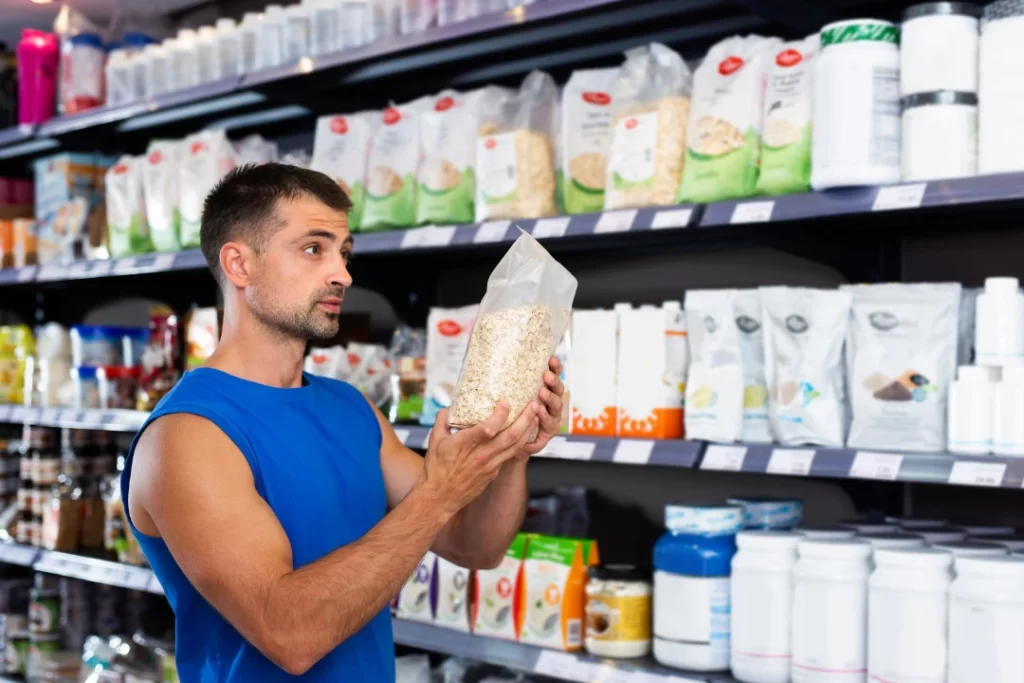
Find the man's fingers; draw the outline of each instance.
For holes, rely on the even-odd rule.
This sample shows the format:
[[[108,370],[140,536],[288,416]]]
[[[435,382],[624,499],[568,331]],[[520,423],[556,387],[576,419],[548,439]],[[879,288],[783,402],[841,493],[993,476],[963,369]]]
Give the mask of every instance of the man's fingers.
[[[537,427],[538,421],[537,410],[538,412],[538,403],[531,401],[523,410],[513,424],[508,427],[501,435],[496,444],[498,449],[502,450],[516,447],[520,442],[524,442],[531,431]]]
[[[563,401],[561,397],[557,395],[545,388],[541,388],[539,396],[543,404],[538,414],[542,431],[550,433],[557,433],[561,421]]]
[[[508,417],[510,408],[507,401],[501,400],[497,405],[489,417],[474,427],[462,431],[460,434],[466,433],[466,439],[478,444],[482,444],[493,440],[503,428]]]
[[[447,436],[451,435],[451,431],[447,421],[449,409],[445,408],[440,411],[436,416],[434,425],[429,435],[428,444],[428,450],[432,450],[436,445]]]
[[[560,376],[563,370],[563,366],[560,360],[555,356],[551,356],[549,360],[549,369],[553,374],[556,379]]]

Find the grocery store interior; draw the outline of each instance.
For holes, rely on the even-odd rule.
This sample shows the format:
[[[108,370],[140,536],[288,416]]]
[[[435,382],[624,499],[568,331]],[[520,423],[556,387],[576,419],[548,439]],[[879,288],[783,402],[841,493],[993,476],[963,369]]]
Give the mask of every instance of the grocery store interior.
[[[380,408],[405,446],[424,455],[433,420],[458,397],[467,349],[477,372],[510,392],[531,379],[502,377],[502,369],[530,366],[537,328],[488,317],[538,315],[566,389],[561,431],[528,465],[530,500],[524,525],[497,568],[470,571],[429,552],[391,604],[398,683],[565,681],[627,683],[1024,683],[1024,227],[1024,0],[984,3],[839,0],[316,0],[266,5],[260,0],[77,0],[0,0],[0,681],[176,683],[174,615],[128,524],[119,483],[131,439],[163,396],[216,350],[224,303],[199,248],[204,197],[226,173],[241,165],[280,162],[325,172],[350,196],[355,260],[336,339],[307,349],[304,372],[349,382]],[[488,279],[507,251],[540,242],[543,257],[502,278]],[[536,269],[571,275],[576,287],[536,287]],[[489,349],[472,332],[494,322],[508,342]]]

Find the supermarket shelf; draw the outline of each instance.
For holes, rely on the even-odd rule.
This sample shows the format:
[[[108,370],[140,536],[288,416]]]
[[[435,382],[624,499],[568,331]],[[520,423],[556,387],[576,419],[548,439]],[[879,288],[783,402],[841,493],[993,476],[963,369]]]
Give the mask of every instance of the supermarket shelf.
[[[12,405],[0,405],[0,423],[28,424],[42,426],[124,432],[135,432],[144,422],[150,413],[131,410],[113,410],[27,407]]]
[[[62,552],[52,551],[14,543],[0,543],[0,562],[30,567],[37,571],[64,576],[90,582],[162,594],[163,592],[150,569],[132,566],[110,561]]]
[[[548,650],[516,642],[477,636],[429,624],[392,619],[395,643],[424,650],[462,657],[566,681],[614,681],[618,683],[707,683],[707,675],[674,671],[659,666],[650,660],[606,660],[584,653],[566,653]]]

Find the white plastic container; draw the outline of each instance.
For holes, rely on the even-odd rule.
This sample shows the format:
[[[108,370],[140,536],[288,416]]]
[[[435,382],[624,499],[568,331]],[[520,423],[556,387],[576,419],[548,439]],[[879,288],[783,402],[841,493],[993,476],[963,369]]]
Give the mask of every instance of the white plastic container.
[[[795,567],[792,622],[792,660],[791,679],[793,683],[865,683],[867,662],[867,615],[870,544],[859,540],[805,540],[798,544],[799,559]]]
[[[821,29],[821,47],[816,61],[813,90],[812,186],[818,190],[834,187],[896,183],[900,177],[899,29],[891,23],[874,19],[856,19],[831,23]]]
[[[915,530],[914,534],[923,538],[928,545],[932,545],[964,541],[967,536],[965,532],[953,529],[926,529],[922,530]]]
[[[979,366],[959,366],[956,380],[950,386],[948,400],[948,450],[955,453],[982,455],[990,453],[992,448],[992,410],[995,387],[986,368]]]
[[[259,55],[262,25],[262,15],[254,12],[246,12],[238,29],[239,37],[241,67],[244,74],[258,70],[260,62]]]
[[[922,548],[897,550],[878,550],[874,557],[877,568],[871,576],[869,583],[868,656],[868,675],[871,681],[884,681],[888,683],[946,683],[948,594],[952,579],[951,570],[953,555],[940,550]]]
[[[618,425],[616,402],[618,315],[617,311],[599,310],[578,310],[573,312],[573,343],[570,349],[570,364],[573,369],[573,383],[570,393],[571,432],[575,434],[594,436],[615,436]]]
[[[143,48],[134,52],[129,59],[129,65],[131,84],[133,95],[133,100],[143,100],[146,96],[146,81],[148,66],[149,53]],[[173,87],[173,80],[170,85]],[[172,50],[172,59],[174,54]]]
[[[193,29],[182,29],[178,31],[172,52],[170,81],[172,90],[178,90],[196,86],[199,82],[196,45],[197,35]]]
[[[283,8],[275,3],[265,6],[261,26],[258,53],[258,63],[260,69],[275,67],[281,65],[284,60],[284,41],[285,17]]]
[[[472,0],[439,0],[438,5],[438,25],[442,26],[467,20],[473,17],[473,4]]]
[[[384,39],[398,36],[400,32],[400,4],[403,0],[367,0],[368,13],[366,23],[366,40],[371,43]]]
[[[310,16],[310,55],[324,55],[341,49],[340,36],[340,18],[339,3],[335,0],[304,0],[304,4],[308,5]]]
[[[950,588],[949,633],[949,668],[948,683],[1019,683],[1024,680],[1024,657],[1021,645],[1024,641],[1024,558],[1012,557],[990,558],[957,558],[955,565],[957,577]]]
[[[121,48],[110,52],[105,67],[105,85],[106,89],[105,100],[107,106],[118,106],[133,101],[135,97],[132,80],[132,74],[129,53]]]
[[[206,83],[216,80],[220,77],[219,70],[219,60],[217,52],[217,30],[212,26],[201,26],[197,32],[197,38],[195,42],[197,75],[198,83]]]
[[[992,536],[984,536],[978,537],[978,540],[989,543],[1000,545],[1006,548],[1012,553],[1024,552],[1024,536],[1012,535],[994,535]]]
[[[923,181],[974,176],[977,172],[977,96],[972,93],[943,91],[915,94],[902,98],[902,177],[904,181]]]
[[[900,41],[901,62],[900,67],[901,96],[944,90],[976,94],[978,85],[978,55],[980,6],[961,2],[930,2],[909,7],[904,13]]]
[[[970,537],[1000,536],[1011,535],[1016,532],[1014,527],[1007,525],[957,525],[950,528],[966,533]]]
[[[298,4],[288,6],[284,11],[284,30],[283,57],[284,63],[290,63],[310,54],[310,14],[308,6]]]
[[[854,529],[846,528],[837,525],[835,526],[802,526],[796,527],[793,531],[805,538],[818,540],[823,539],[839,540],[844,539],[853,539],[857,533]]]
[[[1024,170],[1024,128],[1019,125],[1024,118],[1024,81],[1018,76],[1024,66],[1024,15],[1019,14],[990,20],[983,19],[979,47],[979,173],[984,174],[1014,172]]]
[[[367,43],[369,38],[369,31],[370,9],[367,0],[340,0],[339,10],[340,18],[340,33],[339,38],[340,42],[339,49],[359,47]]]
[[[920,548],[924,546],[925,542],[923,538],[915,534],[897,533],[878,533],[876,534],[860,534],[857,538],[869,542],[875,552],[881,549],[907,549]]]
[[[589,578],[585,590],[586,599],[585,608],[586,619],[584,644],[588,652],[596,656],[612,658],[630,658],[643,657],[650,653],[652,641],[651,629],[652,589],[650,576],[632,565],[610,564],[592,567],[588,570]]]
[[[403,36],[415,33],[419,33],[436,24],[437,14],[437,0],[401,0],[400,13],[400,31]]]
[[[975,341],[976,363],[980,365],[1002,366],[1021,363],[1024,358],[1024,295],[1020,291],[1018,279],[1013,277],[990,277],[985,280],[984,291],[976,298]]]
[[[959,541],[961,542],[940,543],[932,544],[934,548],[952,553],[956,558],[965,557],[995,557],[1008,555],[1010,551],[1005,547],[997,544],[978,541]]]
[[[992,450],[996,455],[1013,456],[1024,456],[1024,415],[1024,366],[1004,366],[1002,370],[1002,381],[994,386]]]
[[[164,44],[154,44],[146,46],[145,51],[149,53],[146,63],[146,96],[150,98],[170,91],[170,56]]]
[[[863,520],[846,520],[839,522],[837,526],[854,530],[858,534],[887,533],[894,533],[899,531],[899,527],[896,523],[884,522],[875,522]]]
[[[796,533],[775,531],[744,531],[737,535],[738,552],[732,560],[731,590],[732,596],[731,629],[731,666],[733,677],[745,683],[788,683],[790,675],[792,583],[793,570],[797,559],[796,548],[802,537]]]
[[[219,18],[216,23],[216,44],[218,63],[219,78],[237,77],[243,74],[241,47],[241,36],[234,21],[229,18]]]
[[[914,533],[919,530],[924,530],[929,529],[936,530],[946,528],[949,522],[945,519],[936,519],[909,517],[895,517],[887,516],[885,521],[897,524],[901,529]]]

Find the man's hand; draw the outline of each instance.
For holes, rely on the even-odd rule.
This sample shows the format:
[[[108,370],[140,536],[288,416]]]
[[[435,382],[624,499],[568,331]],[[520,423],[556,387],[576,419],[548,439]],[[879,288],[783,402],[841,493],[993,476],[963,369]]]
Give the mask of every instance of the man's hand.
[[[452,434],[447,422],[447,408],[439,413],[429,439],[422,483],[431,487],[448,508],[449,513],[454,514],[477,498],[498,475],[504,463],[526,452],[531,445],[529,439],[539,430],[541,407],[531,401],[512,425],[502,430],[509,412],[509,404],[502,400],[489,417],[478,425]]]
[[[543,450],[551,439],[559,433],[563,407],[564,386],[560,379],[562,365],[558,358],[552,356],[549,360],[549,370],[543,374],[543,384],[538,393],[539,405],[536,406],[540,428],[536,439],[524,446],[523,455],[531,456]],[[526,410],[530,409],[533,404],[531,403]]]

